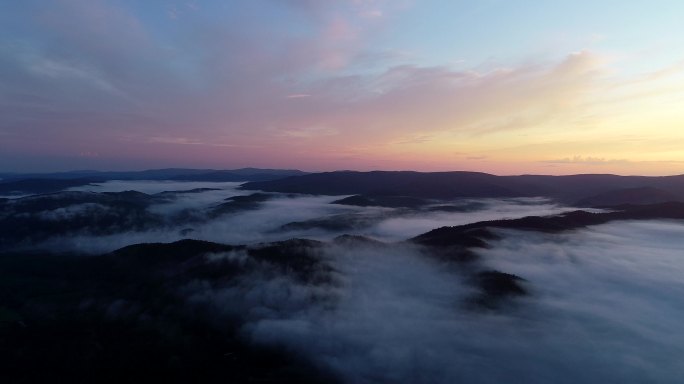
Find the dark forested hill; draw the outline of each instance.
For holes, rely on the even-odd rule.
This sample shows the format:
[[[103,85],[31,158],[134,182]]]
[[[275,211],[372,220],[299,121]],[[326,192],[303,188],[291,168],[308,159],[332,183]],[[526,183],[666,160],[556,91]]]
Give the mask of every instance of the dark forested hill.
[[[659,177],[606,175],[596,174],[561,176],[531,175],[511,176],[498,176],[484,173],[470,172],[437,172],[427,173],[403,171],[398,172],[382,171],[365,172],[339,171],[290,177],[277,180],[247,183],[242,187],[246,189],[279,192],[337,195],[399,196],[440,199],[465,197],[486,198],[546,196],[568,203],[573,203],[598,195],[597,201],[611,203],[613,193],[618,203],[660,202],[664,200],[680,200],[684,194],[684,175]],[[627,193],[625,189],[641,189],[641,193]]]
[[[424,245],[441,247],[446,246],[464,246],[469,247],[486,246],[486,239],[495,237],[494,233],[489,232],[488,228],[502,228],[552,233],[581,228],[593,225],[597,225],[619,220],[643,220],[666,219],[684,220],[684,203],[678,202],[663,203],[644,205],[620,205],[611,207],[611,211],[596,213],[592,213],[580,210],[565,213],[560,215],[544,216],[530,216],[517,219],[503,219],[488,221],[484,221],[452,227],[441,227],[415,237],[409,241]]]

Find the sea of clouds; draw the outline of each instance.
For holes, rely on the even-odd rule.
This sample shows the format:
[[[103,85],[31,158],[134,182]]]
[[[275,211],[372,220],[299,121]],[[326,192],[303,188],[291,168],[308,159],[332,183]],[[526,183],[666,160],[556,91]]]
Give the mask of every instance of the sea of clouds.
[[[679,222],[651,221],[643,222],[616,222],[558,235],[519,231],[498,231],[502,237],[488,249],[478,250],[481,260],[467,267],[436,261],[414,246],[328,245],[324,254],[337,273],[336,285],[312,286],[285,278],[261,280],[255,275],[239,288],[196,290],[194,296],[223,309],[242,299],[247,321],[241,332],[256,344],[280,347],[304,357],[351,383],[409,382],[414,383],[678,383],[684,373],[684,335],[681,324],[684,313],[684,242],[684,224]],[[475,293],[465,269],[505,271],[523,277],[530,296],[514,299],[496,310],[474,310],[463,304]]]
[[[361,207],[333,204],[332,202],[346,196],[320,196],[284,194],[274,194],[273,198],[260,204],[258,208],[223,215],[216,218],[208,217],[199,223],[185,224],[139,232],[127,232],[101,236],[91,236],[86,233],[52,239],[40,245],[47,248],[56,247],[90,253],[99,253],[111,251],[127,245],[145,242],[170,242],[189,237],[195,239],[232,244],[250,244],[284,240],[292,238],[306,238],[326,241],[343,234],[361,235],[388,242],[401,241],[439,227],[450,225],[459,225],[481,221],[505,218],[517,218],[532,215],[547,215],[561,213],[572,209],[542,198],[460,200],[453,203],[464,207],[477,204],[478,209],[452,212],[373,207]],[[187,191],[200,188],[211,189],[197,193],[180,193],[171,201],[151,206],[149,211],[164,215],[172,215],[185,210],[199,212],[225,202],[225,198],[248,195],[258,191],[239,190],[241,183],[229,182],[118,181],[110,181],[99,184],[72,188],[78,191],[107,192],[120,192],[130,190],[151,194],[169,191]],[[346,217],[360,219],[367,223],[357,228],[334,230],[321,228],[295,229],[280,228],[289,223],[321,219],[336,221]],[[68,206],[59,213],[67,214]]]
[[[441,226],[505,218],[558,214],[571,209],[545,199],[478,200],[480,209],[464,212],[404,211],[386,208],[365,208],[330,204],[340,196],[279,195],[255,209],[210,219],[194,227],[190,237],[230,244],[252,244],[298,237],[329,240],[343,233],[316,229],[291,232],[276,230],[286,223],[343,214],[363,214],[378,218],[369,226],[350,232],[389,242],[385,245],[328,243],[321,254],[334,271],[334,284],[322,285],[306,283],[287,276],[275,277],[269,273],[254,273],[231,287],[216,287],[196,281],[179,289],[192,301],[206,303],[233,316],[237,314],[245,319],[240,334],[255,344],[283,348],[306,359],[350,383],[679,383],[684,375],[684,279],[684,223],[676,221],[639,221],[617,222],[556,234],[511,230],[496,230],[501,239],[490,241],[490,248],[477,250],[479,260],[465,267],[428,257],[423,249],[400,241]],[[253,193],[237,189],[240,183],[109,182],[82,190],[117,191],[136,189],[147,193],[198,188],[219,188],[211,191],[180,195],[176,200],[149,208],[161,213],[210,207],[228,197]],[[531,295],[512,300],[496,310],[474,310],[463,304],[477,291],[468,280],[478,270],[496,270],[520,276]],[[104,237],[78,236],[53,240],[52,244],[90,252],[104,252],[132,243],[173,241],[185,237],[175,229],[124,233]],[[244,254],[212,255],[213,259],[248,257]]]

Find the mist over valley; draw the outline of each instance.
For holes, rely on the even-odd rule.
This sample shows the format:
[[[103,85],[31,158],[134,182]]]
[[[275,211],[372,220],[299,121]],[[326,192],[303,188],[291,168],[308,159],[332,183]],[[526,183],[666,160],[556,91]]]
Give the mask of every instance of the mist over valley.
[[[323,194],[308,190],[308,175],[273,180],[272,185],[229,181],[111,180],[61,187],[59,191],[35,194],[21,190],[0,201],[0,334],[3,371],[11,382],[41,381],[54,374],[72,381],[106,380],[162,378],[173,383],[196,379],[205,382],[229,381],[378,383],[393,382],[437,383],[554,382],[560,383],[631,382],[675,382],[684,371],[680,358],[684,353],[678,322],[683,314],[683,271],[684,202],[643,201],[645,194],[667,197],[671,194],[650,193],[650,180],[626,194],[622,180],[575,197],[582,207],[571,206],[566,196],[512,192],[499,196],[501,188],[484,188],[472,180],[453,182],[454,174],[407,174],[394,185],[376,176],[358,186],[346,180]],[[446,193],[435,195],[434,188],[415,181],[417,176],[452,184]],[[616,204],[605,204],[614,193]]]

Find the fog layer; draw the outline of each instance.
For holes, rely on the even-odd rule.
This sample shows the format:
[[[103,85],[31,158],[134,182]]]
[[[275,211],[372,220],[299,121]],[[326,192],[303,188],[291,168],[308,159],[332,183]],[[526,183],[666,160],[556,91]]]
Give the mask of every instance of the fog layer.
[[[230,244],[251,244],[300,237],[327,240],[313,247],[322,279],[301,279],[295,268],[250,257],[249,248],[203,256],[207,263],[250,264],[245,275],[212,281],[199,278],[172,287],[188,302],[211,306],[220,324],[222,318],[240,319],[239,334],[254,345],[282,348],[349,383],[678,383],[684,375],[684,333],[680,324],[684,314],[684,223],[673,221],[618,222],[553,234],[495,229],[500,238],[489,241],[489,249],[471,249],[480,257],[468,263],[445,262],[425,248],[399,241],[437,227],[504,218],[556,214],[570,209],[543,199],[467,200],[439,203],[440,207],[402,208],[359,207],[331,203],[340,196],[321,196],[269,194],[217,213],[215,208],[237,196],[250,197],[234,183],[205,183],[113,182],[94,187],[102,191],[121,191],[138,187],[149,193],[177,190],[144,209],[166,219],[190,215],[194,221],[172,223],[149,230],[97,236],[84,231],[50,239],[37,246],[59,251],[106,252],[130,244],[146,242],[168,242],[187,237]],[[479,292],[472,279],[480,272],[492,270],[517,275],[530,295],[508,298],[495,308],[474,308],[468,301]],[[78,219],[110,208],[100,204],[76,202],[68,206],[29,213],[47,223]],[[366,235],[389,242],[331,240],[342,233]],[[339,228],[329,225],[338,221],[350,223]]]
[[[58,237],[37,245],[44,248],[56,247],[91,253],[107,252],[128,245],[143,242],[170,242],[187,238],[234,244],[251,244],[260,242],[284,240],[295,237],[328,240],[343,234],[363,235],[385,241],[400,241],[441,226],[450,225],[459,225],[478,221],[560,213],[571,209],[541,198],[459,200],[452,202],[443,202],[421,209],[365,207],[331,204],[341,196],[319,196],[288,194],[269,194],[269,198],[249,209],[213,216],[207,213],[231,197],[248,195],[254,192],[237,189],[240,183],[141,181],[110,181],[96,185],[80,187],[74,190],[101,192],[119,192],[131,190],[152,194],[169,191],[182,192],[173,194],[172,198],[147,208],[149,212],[170,218],[183,212],[197,220],[189,223],[179,219],[170,219],[169,225],[140,232],[127,232],[93,236],[86,231]]]
[[[346,247],[334,245],[327,248],[326,255],[339,274],[338,284],[322,292],[320,286],[311,291],[294,283],[285,288],[281,282],[256,283],[243,297],[258,297],[255,307],[263,306],[265,300],[279,303],[280,311],[252,317],[244,329],[245,335],[257,343],[281,346],[307,357],[351,383],[411,382],[416,383],[496,383],[509,382],[532,383],[677,383],[684,373],[684,337],[680,321],[684,315],[684,283],[680,280],[684,269],[684,224],[668,222],[619,222],[561,235],[544,235],[518,231],[500,232],[504,237],[487,250],[480,251],[482,262],[466,267],[440,263],[427,258],[419,249],[405,246],[380,247],[373,245]],[[467,279],[467,268],[506,271],[526,279],[525,287],[532,292],[530,296],[513,300],[497,310],[474,310],[463,304],[474,291]],[[328,297],[323,301],[302,305],[302,297]],[[216,305],[223,305],[219,295]]]

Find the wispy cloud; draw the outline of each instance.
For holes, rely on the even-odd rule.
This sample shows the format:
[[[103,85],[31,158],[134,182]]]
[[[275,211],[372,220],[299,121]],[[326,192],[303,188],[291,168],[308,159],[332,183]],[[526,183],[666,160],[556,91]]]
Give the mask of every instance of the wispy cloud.
[[[542,162],[548,163],[571,164],[599,165],[622,164],[631,162],[626,159],[607,159],[602,157],[582,156],[573,156],[559,159],[545,160]]]
[[[188,145],[210,146],[223,147],[235,147],[238,145],[229,144],[225,143],[209,142],[205,142],[200,140],[183,137],[150,137],[148,142],[157,143],[167,144]]]
[[[313,96],[309,94],[305,94],[299,93],[301,94],[290,94],[285,97],[289,99],[294,99],[307,98]]]
[[[671,100],[667,115],[655,113],[660,129],[676,136],[677,102],[669,97],[678,91],[681,65],[669,65],[642,75],[616,76],[608,58],[595,49],[545,57],[522,53],[525,61],[460,62],[452,65],[424,61],[419,54],[378,42],[390,32],[397,17],[410,15],[411,2],[367,1],[258,1],[242,6],[239,18],[217,4],[175,2],[168,5],[133,6],[117,2],[72,0],[38,7],[36,15],[24,20],[33,32],[13,30],[0,37],[0,110],[3,114],[2,130],[13,138],[9,147],[15,157],[25,153],[77,152],[92,145],[107,159],[125,152],[129,159],[152,159],[171,163],[178,154],[166,144],[228,145],[262,149],[242,153],[245,162],[290,162],[286,166],[305,167],[291,154],[307,152],[308,158],[330,159],[330,152],[357,153],[358,163],[339,162],[331,167],[347,168],[380,163],[402,168],[404,159],[417,159],[416,166],[441,163],[443,167],[458,167],[449,154],[455,151],[486,154],[543,137],[557,141],[570,141],[569,135],[592,135],[600,144],[612,145],[616,128],[624,120],[640,125],[649,120],[627,117],[666,108],[659,98]],[[194,157],[214,162],[228,162],[234,154],[213,152]],[[565,153],[605,153],[606,159],[622,159],[623,154],[570,147]],[[645,98],[653,101],[654,109],[623,108]],[[129,135],[139,137],[136,147],[115,139]],[[537,158],[524,160],[530,165],[553,156],[549,153],[539,153]],[[167,10],[182,17],[182,23],[168,20]],[[28,102],[17,94],[41,98],[41,102]],[[308,147],[289,138],[307,138]],[[512,133],[527,133],[525,139]],[[153,9],[159,19],[150,18]]]

